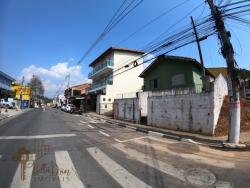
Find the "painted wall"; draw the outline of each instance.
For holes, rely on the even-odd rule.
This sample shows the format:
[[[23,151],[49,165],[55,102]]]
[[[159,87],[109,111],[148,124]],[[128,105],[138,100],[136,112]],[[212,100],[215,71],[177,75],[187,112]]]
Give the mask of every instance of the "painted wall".
[[[175,130],[179,130],[191,132],[197,132],[210,135],[213,135],[215,128],[217,124],[221,108],[224,98],[227,94],[227,83],[223,76],[218,76],[214,83],[214,91],[209,93],[192,94],[182,95],[174,95],[156,96],[152,96],[148,97],[148,116],[147,120],[149,125],[154,126],[166,128]]]
[[[144,79],[144,91],[148,91],[152,90],[150,87],[150,80],[156,79],[160,79],[159,88],[157,89],[153,89],[156,91],[169,89],[173,88],[184,87],[190,87],[195,85],[193,84],[200,84],[201,82],[200,78],[201,72],[194,66],[190,63],[186,62],[181,62],[174,60],[168,60],[168,62],[167,62],[163,60],[158,61],[162,61],[148,73]],[[184,82],[181,81],[184,76]]]
[[[132,99],[115,99],[114,104],[114,117],[115,119],[119,119],[139,123],[140,117],[140,113],[139,100],[136,98]]]

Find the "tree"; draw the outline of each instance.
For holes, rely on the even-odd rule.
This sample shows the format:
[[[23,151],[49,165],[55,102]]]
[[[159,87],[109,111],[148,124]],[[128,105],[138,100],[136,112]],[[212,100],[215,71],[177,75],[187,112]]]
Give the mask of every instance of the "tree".
[[[238,75],[241,81],[242,83],[243,81],[244,86],[246,86],[250,87],[249,83],[250,85],[250,70],[244,69],[239,69],[238,71]]]
[[[31,93],[31,106],[35,107],[34,106],[36,102],[39,106],[41,103],[41,98],[43,97],[45,89],[44,90],[44,86],[41,80],[37,76],[33,75],[28,84],[29,87],[30,85]]]

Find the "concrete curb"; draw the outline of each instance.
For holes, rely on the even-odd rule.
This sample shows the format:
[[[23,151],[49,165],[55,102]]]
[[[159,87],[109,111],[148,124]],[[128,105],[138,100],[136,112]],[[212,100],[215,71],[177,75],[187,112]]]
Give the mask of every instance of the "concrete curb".
[[[203,145],[212,147],[221,148],[223,147],[223,141],[215,143],[216,142],[211,140],[211,144],[209,141],[203,142],[193,139],[190,138],[190,136],[180,135],[174,135],[171,133],[165,133],[160,131],[152,130],[155,128],[151,127],[145,128],[139,127],[135,124],[119,120],[111,119],[108,117],[100,117],[100,115],[89,114],[85,114],[85,116],[90,117],[91,117],[97,120],[100,119],[106,120],[107,124],[108,123],[114,124],[118,126],[127,128],[132,129],[136,131],[145,133],[150,135],[159,137],[164,138],[178,140],[176,141],[188,142],[194,144]]]
[[[151,127],[145,128],[139,127],[135,124],[119,120],[112,119],[108,117],[103,117],[99,115],[90,114],[86,114],[86,116],[90,116],[93,118],[106,120],[107,124],[108,123],[114,124],[118,126],[127,128],[132,129],[136,131],[145,133],[149,135],[155,136],[163,138],[171,139],[192,144],[194,144],[206,146],[218,149],[221,149],[231,151],[243,151],[247,150],[247,152],[250,148],[243,144],[240,144],[236,146],[228,146],[225,141],[212,140],[206,139],[200,139],[202,138],[187,135],[179,134],[174,134],[170,132],[168,133],[162,131],[152,130],[155,128]]]

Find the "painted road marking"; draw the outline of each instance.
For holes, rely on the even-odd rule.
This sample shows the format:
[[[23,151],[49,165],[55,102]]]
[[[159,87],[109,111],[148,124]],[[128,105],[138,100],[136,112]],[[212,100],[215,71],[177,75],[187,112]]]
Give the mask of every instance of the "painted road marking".
[[[135,140],[143,139],[144,138],[148,138],[148,136],[144,136],[142,137],[138,137],[125,140],[120,140],[116,138],[114,138],[114,140],[120,143],[123,143]]]
[[[5,140],[14,139],[36,139],[51,138],[66,137],[73,137],[77,135],[75,134],[52,134],[50,135],[41,135],[25,136],[0,136],[0,140],[4,140],[7,139]]]
[[[154,159],[145,154],[129,148],[125,147],[125,145],[118,143],[120,144],[114,144],[113,146],[117,149],[123,152],[134,159],[151,167],[159,170],[184,182],[185,182],[185,178],[184,175],[185,171],[181,169],[179,169],[169,164],[163,162],[159,160]]]
[[[210,147],[199,146],[201,152],[207,153],[218,156],[234,157],[235,157],[235,154],[233,153],[227,152],[229,151],[224,151],[208,148]],[[167,138],[162,139],[150,136],[149,138],[152,140],[154,140],[162,142],[169,144],[170,143],[181,143],[173,140],[165,139]]]
[[[86,125],[92,129],[95,128],[89,124]]]
[[[25,169],[22,173],[22,167],[21,163],[19,163],[14,176],[12,180],[12,182],[10,188],[29,188],[30,186],[32,174],[33,169],[33,165],[34,161],[27,161],[25,166],[24,167]],[[23,179],[21,178],[24,171],[25,173],[25,178]],[[35,160],[35,154],[32,154],[32,159]]]
[[[148,141],[138,140],[137,140],[132,141],[138,144],[154,148],[154,149],[166,152],[171,155],[183,158],[183,159],[192,160],[198,163],[202,163],[222,168],[234,168],[235,166],[235,164],[234,163],[221,160],[213,159],[197,155],[192,154],[178,153],[174,152],[159,144],[154,144],[146,142]]]
[[[156,159],[152,158],[146,154],[144,153],[139,152],[133,149],[131,149],[120,143],[112,145],[115,147],[115,148],[123,152],[130,157],[140,162],[158,170],[164,173],[180,180],[186,184],[188,172],[187,174],[188,168],[187,171],[183,170],[184,169],[177,168],[171,165]],[[193,174],[192,178],[196,181],[192,181],[193,183],[193,185],[198,186],[196,185],[202,186],[201,184],[205,185],[209,183],[209,179],[208,177],[204,177],[204,175],[202,174],[196,173],[198,174]],[[232,185],[228,182],[224,182],[224,184],[227,183],[227,185]],[[216,182],[219,183],[220,181]],[[208,171],[205,169],[204,169],[204,170]],[[189,183],[191,183],[190,180]]]
[[[110,135],[102,131],[100,131],[98,132],[108,137],[110,136]]]
[[[104,168],[109,175],[123,187],[126,188],[148,188],[152,187],[148,185],[130,173],[124,168],[109,157],[99,149],[97,147],[93,147],[91,148],[87,148],[87,150],[92,157]]]
[[[63,173],[62,173],[58,175],[59,177],[60,184],[62,188],[68,188],[72,187],[79,188],[84,188],[84,186],[81,180],[80,179],[78,174],[70,157],[67,151],[56,151],[55,154],[56,163],[58,167]]]
[[[83,121],[79,121],[84,124],[88,122]]]

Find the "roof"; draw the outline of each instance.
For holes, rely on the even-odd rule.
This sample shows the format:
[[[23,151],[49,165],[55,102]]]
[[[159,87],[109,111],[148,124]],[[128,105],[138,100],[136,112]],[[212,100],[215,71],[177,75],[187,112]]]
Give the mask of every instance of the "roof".
[[[226,78],[228,74],[227,71],[227,67],[210,67],[212,68],[207,68],[210,73],[215,77],[216,77],[220,74],[221,74]]]
[[[15,79],[5,73],[1,71],[0,70],[0,75],[12,81],[15,81]]]
[[[111,53],[115,51],[126,52],[137,54],[142,54],[146,53],[144,51],[136,50],[129,49],[125,48],[121,48],[111,47],[109,48],[105,51],[91,63],[89,65],[90,67],[93,66],[101,60]]]
[[[187,57],[178,56],[162,55],[160,56],[149,65],[139,76],[139,77],[144,78],[148,72],[158,65],[161,61],[159,60],[178,60],[182,62],[193,63],[193,65],[194,65],[199,68],[202,68],[201,65],[196,59]],[[206,68],[206,74],[207,74],[214,78],[214,77]]]

